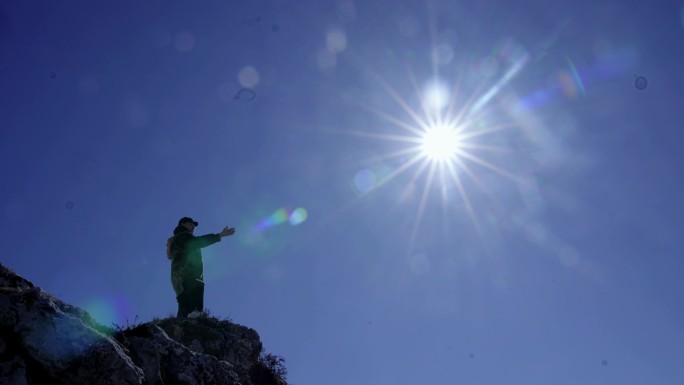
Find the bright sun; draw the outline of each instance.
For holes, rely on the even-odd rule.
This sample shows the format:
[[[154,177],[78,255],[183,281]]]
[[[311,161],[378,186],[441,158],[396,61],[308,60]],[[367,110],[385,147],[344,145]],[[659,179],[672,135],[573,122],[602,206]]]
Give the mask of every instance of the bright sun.
[[[469,180],[479,187],[485,189],[483,181],[479,176],[477,168],[486,169],[517,182],[523,182],[522,178],[493,162],[488,154],[502,154],[510,149],[496,145],[500,140],[487,140],[487,136],[519,126],[515,120],[507,121],[508,114],[497,114],[499,105],[495,98],[507,83],[516,76],[529,60],[525,53],[511,60],[510,67],[487,90],[490,80],[485,80],[468,98],[463,98],[464,90],[460,88],[463,77],[459,77],[452,89],[440,79],[435,69],[434,79],[426,81],[424,89],[419,86],[410,68],[407,77],[413,84],[417,98],[407,100],[379,75],[374,76],[387,93],[402,109],[407,118],[362,105],[367,109],[403,131],[397,133],[356,130],[347,128],[338,132],[350,135],[403,143],[403,147],[375,156],[368,161],[384,171],[376,173],[370,168],[359,171],[355,179],[356,188],[365,193],[377,189],[410,170],[414,170],[409,182],[401,193],[401,200],[413,196],[418,179],[425,175],[422,192],[416,193],[417,208],[408,248],[410,254],[422,223],[434,183],[438,183],[441,193],[442,212],[446,211],[453,193],[460,197],[459,207],[463,207],[479,231],[479,224],[466,185]],[[396,158],[396,163],[387,162]]]
[[[456,156],[459,150],[460,139],[458,133],[452,128],[448,126],[442,125],[440,126],[430,127],[425,133],[421,139],[421,151],[424,156],[433,161],[447,161]]]

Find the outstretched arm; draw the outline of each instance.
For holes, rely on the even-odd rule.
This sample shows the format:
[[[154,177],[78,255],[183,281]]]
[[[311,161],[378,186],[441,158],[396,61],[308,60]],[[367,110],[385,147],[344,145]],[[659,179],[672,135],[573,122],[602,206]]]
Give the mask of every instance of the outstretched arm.
[[[179,235],[178,244],[182,249],[187,251],[195,249],[200,249],[211,245],[220,241],[220,236],[217,234],[208,234],[196,237],[188,233]]]
[[[211,245],[220,241],[223,237],[232,235],[236,232],[234,228],[225,227],[220,233],[216,234],[208,234],[196,237],[188,233],[182,234],[179,237],[178,242],[180,246],[186,250],[196,249],[200,249]]]

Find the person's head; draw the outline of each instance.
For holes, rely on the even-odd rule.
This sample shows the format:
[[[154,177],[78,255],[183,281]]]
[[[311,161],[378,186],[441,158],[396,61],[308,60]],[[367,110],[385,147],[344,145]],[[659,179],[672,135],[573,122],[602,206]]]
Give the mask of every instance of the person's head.
[[[192,218],[186,217],[184,217],[179,220],[178,226],[182,226],[189,230],[188,231],[192,233],[197,225],[198,227],[198,222],[194,221]]]

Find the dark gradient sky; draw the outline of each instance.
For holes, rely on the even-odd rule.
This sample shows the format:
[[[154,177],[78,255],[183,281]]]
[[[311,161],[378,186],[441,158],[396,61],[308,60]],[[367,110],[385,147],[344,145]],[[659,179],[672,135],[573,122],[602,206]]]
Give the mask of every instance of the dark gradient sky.
[[[196,234],[218,232],[226,225],[237,227],[237,234],[205,250],[206,305],[213,313],[257,329],[267,350],[285,357],[294,384],[540,384],[680,384],[684,382],[684,253],[683,220],[684,2],[608,1],[597,2],[389,1],[6,1],[0,2],[0,200],[2,263],[61,299],[90,311],[102,324],[144,321],[176,313],[164,245],[180,217],[191,216],[200,222]],[[419,151],[420,131],[434,128],[440,126],[457,127],[461,143],[449,161],[433,162]]]

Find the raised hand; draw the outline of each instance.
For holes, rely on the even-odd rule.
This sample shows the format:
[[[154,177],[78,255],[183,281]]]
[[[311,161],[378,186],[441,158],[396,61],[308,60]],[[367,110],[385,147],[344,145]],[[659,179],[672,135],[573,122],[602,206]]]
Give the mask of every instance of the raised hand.
[[[225,227],[219,234],[220,237],[223,237],[233,235],[235,232],[235,228],[229,227]]]

